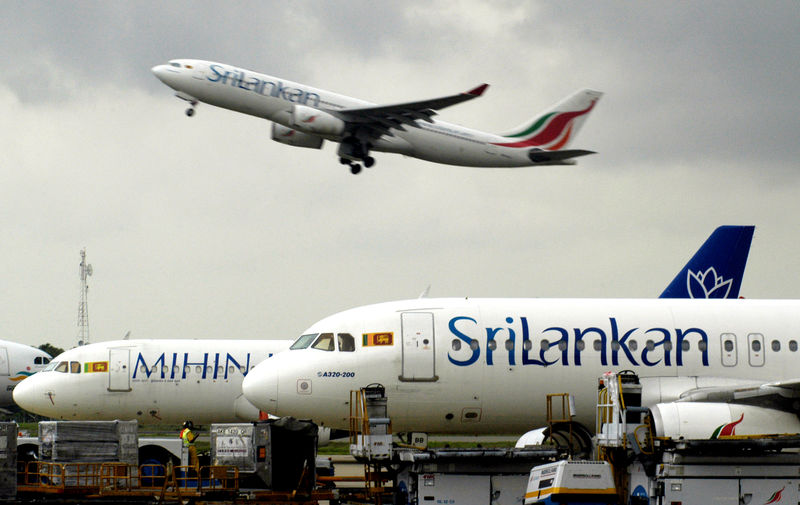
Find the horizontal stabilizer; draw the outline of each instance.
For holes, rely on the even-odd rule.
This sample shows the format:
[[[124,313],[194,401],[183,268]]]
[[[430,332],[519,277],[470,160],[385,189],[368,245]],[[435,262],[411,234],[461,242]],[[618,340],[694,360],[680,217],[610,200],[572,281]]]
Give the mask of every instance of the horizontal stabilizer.
[[[565,160],[576,157],[583,156],[596,153],[594,151],[584,150],[569,150],[547,151],[536,148],[529,151],[528,156],[532,162],[537,163],[559,162]]]

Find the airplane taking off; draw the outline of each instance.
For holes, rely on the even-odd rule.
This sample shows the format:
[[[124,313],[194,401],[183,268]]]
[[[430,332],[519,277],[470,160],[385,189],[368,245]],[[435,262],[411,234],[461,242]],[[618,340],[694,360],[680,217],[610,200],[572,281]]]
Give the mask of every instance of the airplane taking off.
[[[291,340],[236,340],[144,339],[102,342],[71,349],[55,357],[46,369],[25,381],[14,390],[13,399],[23,409],[40,415],[63,420],[95,420],[136,419],[141,424],[173,424],[191,420],[196,424],[258,420],[260,412],[241,395],[242,378],[258,363],[273,354],[287,349]]]
[[[545,394],[567,392],[576,399],[576,424],[589,437],[594,420],[598,376],[610,370],[633,370],[642,378],[642,402],[653,409],[659,422],[705,426],[709,423],[726,424],[739,420],[739,433],[784,433],[787,425],[771,425],[765,418],[786,421],[785,411],[798,413],[793,398],[800,395],[800,380],[793,364],[797,361],[800,302],[793,300],[670,299],[642,300],[619,299],[431,299],[427,298],[372,305],[348,310],[319,321],[301,335],[287,352],[280,353],[255,368],[242,383],[244,396],[260,409],[276,414],[309,418],[330,428],[347,427],[349,391],[374,383],[385,385],[394,430],[452,433],[520,433],[544,424]],[[748,242],[753,228],[739,227]],[[800,421],[791,427],[800,431]],[[712,298],[718,293],[706,290]]]
[[[479,167],[517,167],[541,165],[572,165],[576,157],[593,154],[592,150],[566,149],[603,93],[586,89],[577,92],[507,133],[497,135],[435,120],[433,116],[442,109],[481,96],[489,85],[483,84],[469,91],[445,97],[388,105],[379,105],[226,64],[200,60],[177,59],[151,68],[156,77],[176,91],[176,96],[191,103],[186,115],[193,117],[197,103],[201,102],[273,121],[271,139],[292,146],[320,149],[325,139],[339,143],[338,154],[341,163],[349,165],[353,174],[360,172],[362,162],[367,168],[375,164],[371,151],[396,153],[442,164]]]
[[[37,348],[15,342],[0,340],[0,407],[13,406],[12,392],[20,382],[41,370],[49,363],[51,356],[47,353]]]

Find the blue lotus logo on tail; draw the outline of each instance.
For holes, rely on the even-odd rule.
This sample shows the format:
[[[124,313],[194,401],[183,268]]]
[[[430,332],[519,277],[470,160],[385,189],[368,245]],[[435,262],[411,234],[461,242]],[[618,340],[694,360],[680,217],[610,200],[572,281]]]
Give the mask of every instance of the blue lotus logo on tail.
[[[688,271],[687,280],[687,287],[690,297],[696,299],[720,299],[727,298],[732,286],[733,279],[724,280],[721,276],[718,276],[714,267],[710,267],[704,272],[700,271],[696,272]]]

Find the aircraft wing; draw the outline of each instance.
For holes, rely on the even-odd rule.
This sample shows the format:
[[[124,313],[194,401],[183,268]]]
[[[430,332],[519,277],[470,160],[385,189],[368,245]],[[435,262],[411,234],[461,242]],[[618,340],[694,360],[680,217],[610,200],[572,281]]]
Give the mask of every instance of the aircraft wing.
[[[488,87],[488,84],[482,84],[472,90],[449,96],[413,102],[382,106],[373,106],[327,111],[348,123],[348,129],[362,128],[367,130],[367,134],[375,138],[385,135],[393,136],[390,130],[394,129],[405,131],[404,125],[417,127],[416,120],[423,120],[432,123],[432,117],[437,114],[437,111],[481,96]]]
[[[800,378],[776,382],[767,382],[760,384],[746,384],[710,387],[705,387],[689,390],[680,395],[679,401],[686,402],[738,403],[777,408],[781,410],[790,410],[790,399],[800,398]]]

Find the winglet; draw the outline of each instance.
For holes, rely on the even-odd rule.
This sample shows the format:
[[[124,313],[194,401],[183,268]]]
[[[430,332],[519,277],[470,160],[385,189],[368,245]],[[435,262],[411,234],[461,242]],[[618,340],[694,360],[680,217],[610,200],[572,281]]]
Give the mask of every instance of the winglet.
[[[472,95],[477,97],[482,95],[488,87],[489,85],[485,83],[477,87],[465,93],[465,94]]]

